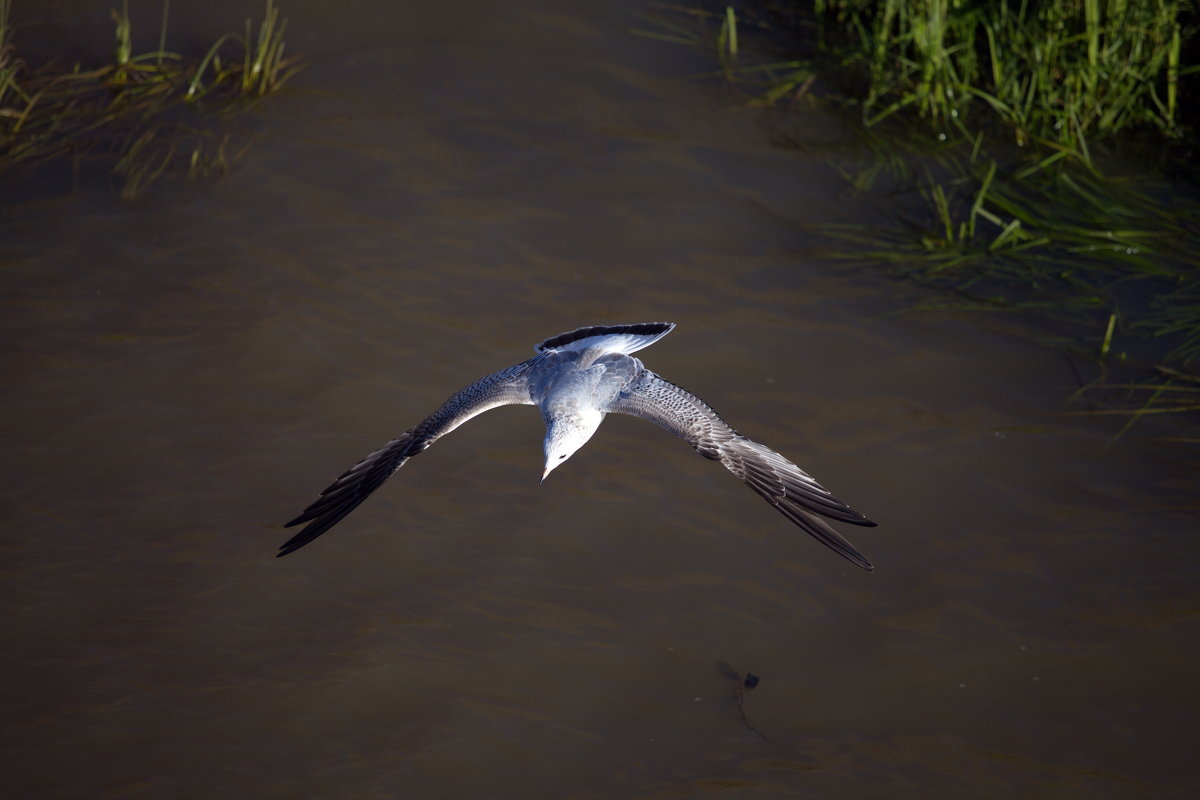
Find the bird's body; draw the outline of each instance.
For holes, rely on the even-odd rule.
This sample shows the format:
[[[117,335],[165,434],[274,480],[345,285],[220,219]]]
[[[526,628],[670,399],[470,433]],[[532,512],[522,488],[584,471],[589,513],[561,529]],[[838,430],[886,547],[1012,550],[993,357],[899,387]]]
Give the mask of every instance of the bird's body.
[[[795,524],[847,559],[870,571],[872,564],[820,517],[866,526],[875,524],[837,499],[793,463],[772,450],[737,433],[700,399],[649,371],[632,353],[654,343],[673,329],[674,323],[646,323],[642,324],[582,328],[549,339],[537,346],[535,357],[488,376],[460,390],[427,419],[354,465],[288,526],[308,523],[304,529],[280,548],[281,557],[311,542],[342,519],[410,458],[478,414],[501,405],[520,404],[537,405],[546,424],[544,478],[591,438],[607,413],[622,413],[646,419],[689,442],[701,455],[720,462]]]

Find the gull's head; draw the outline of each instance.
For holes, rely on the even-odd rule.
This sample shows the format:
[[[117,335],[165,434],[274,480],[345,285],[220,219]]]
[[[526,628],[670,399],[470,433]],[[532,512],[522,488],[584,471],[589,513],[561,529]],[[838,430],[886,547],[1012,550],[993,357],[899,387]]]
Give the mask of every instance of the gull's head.
[[[546,417],[547,429],[544,444],[545,468],[541,479],[544,481],[551,471],[564,462],[587,442],[598,427],[604,415],[598,413],[594,415],[581,415],[577,413],[557,413]]]

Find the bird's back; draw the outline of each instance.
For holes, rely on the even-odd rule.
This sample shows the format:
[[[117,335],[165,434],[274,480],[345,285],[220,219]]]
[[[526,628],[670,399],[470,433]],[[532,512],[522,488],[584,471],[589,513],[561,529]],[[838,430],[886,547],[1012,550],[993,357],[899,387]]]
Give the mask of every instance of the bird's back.
[[[532,400],[546,414],[569,412],[574,409],[580,412],[597,411],[604,414],[615,400],[637,377],[645,369],[639,359],[619,353],[598,353],[591,348],[583,350],[572,350],[547,353],[530,368],[527,379]]]

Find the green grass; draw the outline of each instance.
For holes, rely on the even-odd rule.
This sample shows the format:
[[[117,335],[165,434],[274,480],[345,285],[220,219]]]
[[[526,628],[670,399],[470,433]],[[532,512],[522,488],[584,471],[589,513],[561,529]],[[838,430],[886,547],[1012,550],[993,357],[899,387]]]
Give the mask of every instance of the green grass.
[[[116,153],[112,172],[122,181],[121,197],[134,198],[157,178],[186,164],[189,176],[212,174],[228,169],[228,138],[214,131],[212,122],[221,112],[279,89],[300,68],[296,58],[284,56],[284,24],[272,0],[265,0],[265,11],[256,36],[252,21],[245,21],[245,33],[222,36],[203,56],[194,59],[166,50],[170,1],[165,0],[156,49],[138,53],[126,3],[113,12],[114,48],[111,62],[87,67],[77,64],[63,71],[28,70],[17,56],[8,23],[11,0],[0,0],[0,174],[28,168],[65,154]]]
[[[888,224],[812,224],[804,227],[831,242],[824,254],[835,262],[881,272],[936,291],[910,310],[947,310],[961,313],[1019,315],[1031,322],[1038,338],[1092,365],[1083,393],[1104,403],[1105,413],[1194,413],[1196,397],[1169,389],[1170,385],[1200,380],[1200,203],[1192,192],[1152,175],[1099,170],[1099,153],[1087,162],[1064,148],[1036,158],[1025,148],[984,147],[981,140],[950,139],[931,147],[926,129],[897,122],[884,128],[864,129],[858,153],[886,150],[863,161],[842,157],[844,176],[864,200],[877,203]],[[1153,391],[1111,391],[1145,379]]]
[[[9,107],[12,105],[27,102],[29,98],[20,88],[19,77],[25,65],[17,57],[11,42],[10,16],[11,0],[0,0],[0,115],[8,119],[14,118],[19,113]]]
[[[962,121],[977,128],[985,111],[1008,128],[1019,145],[1044,140],[1085,152],[1087,140],[1137,128],[1153,128],[1169,139],[1184,136],[1179,103],[1180,80],[1197,73],[1200,67],[1181,64],[1184,44],[1196,31],[1186,21],[1195,11],[1194,3],[1183,0],[1061,0],[1057,2],[930,0],[824,0],[816,3],[818,23],[832,29],[825,38],[846,63],[866,76],[867,89],[862,108],[869,125],[908,107],[937,122]]]
[[[1076,321],[1087,321],[1101,334],[1095,352],[1102,357],[1113,353],[1114,336],[1131,335],[1175,336],[1175,344],[1163,355],[1167,361],[1188,365],[1200,355],[1200,319],[1194,299],[1200,287],[1195,253],[1200,252],[1200,210],[1193,199],[1173,195],[1165,184],[1152,185],[1146,179],[1102,176],[1081,163],[1061,163],[1054,169],[981,157],[973,161],[959,149],[923,166],[906,190],[894,195],[896,224],[889,228],[823,225],[824,233],[863,247],[841,253],[843,258],[877,266],[991,308],[1042,309]]]
[[[1155,413],[1196,414],[1200,340],[1200,203],[1186,185],[1200,185],[1200,171],[1169,148],[1185,152],[1198,144],[1183,115],[1197,106],[1184,100],[1199,86],[1196,65],[1185,63],[1197,20],[1195,3],[1172,0],[1065,0],[1061,2],[934,0],[818,0],[807,15],[799,3],[762,1],[696,9],[661,6],[649,35],[712,49],[719,75],[755,105],[791,108],[802,104],[856,116],[862,123],[854,144],[819,148],[865,202],[876,202],[884,224],[804,225],[830,242],[826,255],[836,262],[877,270],[933,290],[919,308],[1023,316],[1047,340],[1091,364],[1090,376],[1080,378],[1081,394],[1102,404],[1099,413],[1128,414],[1131,422]],[[1132,160],[1113,157],[1116,151],[1137,153]]]

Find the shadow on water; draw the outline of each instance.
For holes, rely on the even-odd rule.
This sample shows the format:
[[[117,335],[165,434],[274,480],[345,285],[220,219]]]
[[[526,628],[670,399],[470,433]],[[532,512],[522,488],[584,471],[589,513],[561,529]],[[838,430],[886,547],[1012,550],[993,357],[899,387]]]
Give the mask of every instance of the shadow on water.
[[[1127,437],[1106,448],[1117,424],[1054,414],[1074,385],[1060,355],[945,314],[895,318],[896,286],[813,268],[814,239],[770,215],[836,221],[865,216],[821,157],[771,148],[757,116],[732,109],[720,87],[687,78],[706,69],[704,55],[629,36],[642,4],[473,3],[409,6],[359,0],[337,6],[288,0],[289,35],[311,64],[281,95],[250,113],[265,137],[224,180],[161,185],[130,204],[89,188],[4,206],[2,256],[5,482],[4,775],[13,797],[905,797],[1189,797],[1200,787],[1190,745],[1196,738],[1195,463]],[[418,420],[468,380],[526,357],[536,341],[583,324],[669,319],[680,327],[642,355],[649,367],[703,397],[739,429],[790,456],[881,527],[852,534],[878,571],[861,572],[798,533],[722,470],[639,420],[610,418],[590,444],[539,488],[542,423],[527,407],[495,410],[437,444],[325,538],[284,561],[273,558],[287,520],[341,469]],[[214,23],[198,7],[178,9],[180,26],[203,41]],[[250,13],[229,0],[212,17]]]

